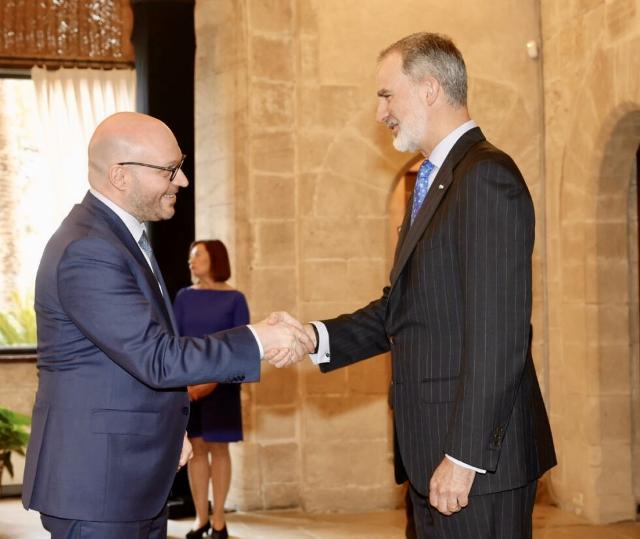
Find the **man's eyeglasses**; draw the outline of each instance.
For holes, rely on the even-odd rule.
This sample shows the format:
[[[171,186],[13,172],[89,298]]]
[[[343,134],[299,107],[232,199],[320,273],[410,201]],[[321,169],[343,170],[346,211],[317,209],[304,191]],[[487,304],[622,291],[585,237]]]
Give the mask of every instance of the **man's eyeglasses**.
[[[170,167],[166,167],[155,165],[139,162],[120,162],[115,164],[120,165],[131,165],[142,166],[155,169],[160,170],[166,171],[171,173],[169,180],[169,183],[173,181],[178,171],[182,166],[186,158],[186,154],[182,154],[181,158],[178,164]]]

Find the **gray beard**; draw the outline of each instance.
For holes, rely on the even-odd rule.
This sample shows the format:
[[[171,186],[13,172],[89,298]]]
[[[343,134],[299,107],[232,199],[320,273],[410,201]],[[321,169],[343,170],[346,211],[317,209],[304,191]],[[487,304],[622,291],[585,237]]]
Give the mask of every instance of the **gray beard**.
[[[412,152],[419,151],[420,149],[419,145],[405,137],[399,135],[393,139],[393,145],[395,149],[401,152]]]
[[[420,144],[416,141],[420,138],[414,133],[410,126],[405,125],[404,128],[401,127],[397,135],[393,140],[393,145],[395,149],[401,152],[415,152],[420,150]]]

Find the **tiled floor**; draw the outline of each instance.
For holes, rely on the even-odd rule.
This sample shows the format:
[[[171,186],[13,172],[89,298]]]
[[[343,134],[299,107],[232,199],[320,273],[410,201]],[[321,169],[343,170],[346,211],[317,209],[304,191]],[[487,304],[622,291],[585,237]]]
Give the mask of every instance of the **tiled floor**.
[[[400,511],[354,514],[305,514],[298,511],[273,511],[269,512],[233,513],[227,515],[229,530],[233,539],[403,539],[404,513]],[[623,523],[605,526],[590,525],[580,518],[548,506],[537,506],[534,515],[534,539],[640,539],[640,523]],[[17,499],[0,500],[0,539],[48,539],[48,534],[41,528],[37,513],[24,511]],[[181,539],[190,528],[191,520],[169,522],[169,538]]]

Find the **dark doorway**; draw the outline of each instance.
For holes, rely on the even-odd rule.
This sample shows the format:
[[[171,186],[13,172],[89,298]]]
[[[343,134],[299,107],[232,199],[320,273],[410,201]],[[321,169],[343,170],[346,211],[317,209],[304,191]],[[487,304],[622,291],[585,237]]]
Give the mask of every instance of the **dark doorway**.
[[[188,249],[195,236],[194,165],[194,86],[195,50],[194,0],[131,0],[135,23],[131,40],[134,44],[137,79],[137,110],[160,119],[168,125],[175,135],[182,150],[187,156],[182,168],[190,183],[186,189],[181,189],[178,195],[175,215],[171,220],[151,223],[149,228],[152,246],[172,299],[179,288],[190,284],[190,276],[187,264]]]

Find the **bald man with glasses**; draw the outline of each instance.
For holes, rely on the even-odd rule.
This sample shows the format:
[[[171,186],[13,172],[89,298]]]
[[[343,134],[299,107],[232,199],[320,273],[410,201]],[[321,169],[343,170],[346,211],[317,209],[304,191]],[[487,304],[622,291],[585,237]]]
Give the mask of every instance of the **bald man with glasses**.
[[[23,505],[40,512],[43,525],[54,539],[89,537],[96,539],[165,539],[168,530],[165,504],[176,470],[188,460],[189,448],[184,439],[190,404],[185,386],[211,382],[235,383],[259,380],[262,357],[278,365],[295,361],[313,346],[300,325],[275,321],[278,317],[198,339],[178,337],[168,293],[145,232],[145,222],[169,219],[174,215],[177,194],[189,183],[181,168],[185,158],[171,130],[160,120],[138,113],[118,113],[101,122],[89,143],[89,193],[71,211],[46,246],[37,274],[35,300],[37,320],[39,385],[35,403],[23,485]]]

